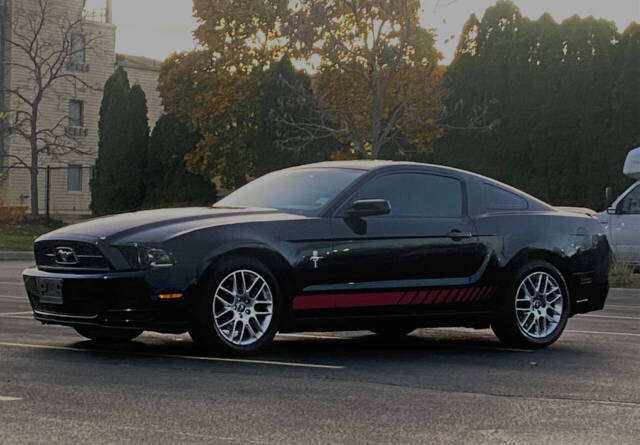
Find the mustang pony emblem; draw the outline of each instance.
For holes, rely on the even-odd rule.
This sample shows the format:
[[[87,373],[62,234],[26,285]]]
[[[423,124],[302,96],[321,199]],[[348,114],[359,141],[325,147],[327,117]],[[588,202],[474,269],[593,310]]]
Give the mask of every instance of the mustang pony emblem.
[[[310,257],[310,259],[313,263],[313,268],[316,269],[318,268],[318,261],[324,258],[324,257],[318,255],[318,251],[316,250],[315,249],[312,253],[314,254]]]
[[[78,264],[78,259],[76,253],[72,248],[66,247],[57,247],[55,254],[55,262],[59,264],[68,265]]]

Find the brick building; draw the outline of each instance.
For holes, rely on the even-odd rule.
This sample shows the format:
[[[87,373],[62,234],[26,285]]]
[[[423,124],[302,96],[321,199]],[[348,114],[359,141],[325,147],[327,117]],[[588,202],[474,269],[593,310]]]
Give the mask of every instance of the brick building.
[[[62,18],[46,22],[42,40],[55,41],[60,31],[56,26],[61,20],[82,21],[70,37],[71,54],[65,69],[84,81],[90,88],[78,81],[60,82],[43,98],[38,127],[50,128],[63,119],[60,130],[74,138],[81,152],[69,152],[59,156],[41,156],[39,160],[38,189],[40,213],[47,211],[55,217],[70,217],[90,214],[90,180],[98,149],[98,130],[99,110],[102,98],[102,88],[117,66],[123,66],[128,73],[131,84],[140,84],[147,96],[149,112],[149,123],[152,128],[162,113],[161,101],[156,89],[160,62],[143,57],[115,54],[116,26],[111,23],[111,0],[105,0],[102,8],[89,10],[85,6],[86,0],[48,0],[53,16]],[[19,135],[9,135],[3,130],[0,148],[0,220],[3,214],[30,211],[30,174],[27,168],[7,168],[15,165],[14,159],[18,157],[29,159],[29,141]],[[22,54],[6,43],[0,50],[2,63],[0,89],[28,89],[34,77],[19,67]],[[0,21],[3,35],[11,37],[13,20],[17,5],[21,8],[38,5],[39,0],[0,0]],[[5,93],[0,104],[0,112],[17,109],[19,100]]]

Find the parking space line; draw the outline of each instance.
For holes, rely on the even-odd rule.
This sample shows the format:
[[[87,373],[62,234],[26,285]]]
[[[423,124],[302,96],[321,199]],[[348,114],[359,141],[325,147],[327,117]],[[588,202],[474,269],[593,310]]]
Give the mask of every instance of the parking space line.
[[[12,295],[0,295],[0,299],[19,300],[28,302],[28,297],[26,296],[21,297]]]
[[[287,333],[283,334],[278,334],[277,337],[282,337],[305,338],[328,339],[340,339],[342,340],[347,339],[352,337],[324,335],[306,334],[302,334]]]
[[[27,312],[5,313],[0,313],[0,318],[21,319],[34,320],[33,313],[34,312],[29,311]],[[27,314],[31,314],[29,316],[25,315]]]
[[[610,315],[580,314],[579,317],[584,318],[582,317],[589,318],[606,318],[619,319],[640,320],[640,317],[638,317]]]
[[[623,308],[640,309],[640,305],[629,305],[611,304],[606,304],[605,309],[609,308],[610,307]]]
[[[640,336],[640,333],[633,333],[617,332],[595,331],[572,330],[565,330],[564,332],[568,333],[589,334],[609,335],[620,336]]]
[[[22,400],[22,398],[16,397],[4,396],[0,396],[0,402],[17,401]]]
[[[23,348],[80,352],[101,353],[101,352],[139,356],[145,356],[162,358],[181,359],[202,361],[223,362],[237,363],[266,365],[290,367],[309,368],[338,370],[346,368],[344,366],[330,365],[309,363],[276,361],[253,359],[197,356],[139,352],[121,351],[104,351],[97,349],[76,348],[60,346],[54,346],[38,344],[28,344],[20,343],[0,342],[0,346]]]

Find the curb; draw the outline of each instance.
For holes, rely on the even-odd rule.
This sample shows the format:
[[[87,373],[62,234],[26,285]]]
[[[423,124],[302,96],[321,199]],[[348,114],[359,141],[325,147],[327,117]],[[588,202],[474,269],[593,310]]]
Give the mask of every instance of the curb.
[[[29,251],[0,251],[0,261],[34,261],[34,256],[33,252]]]

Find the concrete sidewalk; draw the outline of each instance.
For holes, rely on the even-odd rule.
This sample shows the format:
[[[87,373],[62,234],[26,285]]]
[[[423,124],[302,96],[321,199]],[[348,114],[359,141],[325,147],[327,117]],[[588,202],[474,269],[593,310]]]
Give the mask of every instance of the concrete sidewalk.
[[[6,251],[0,250],[0,261],[34,261],[34,256],[33,251]]]

